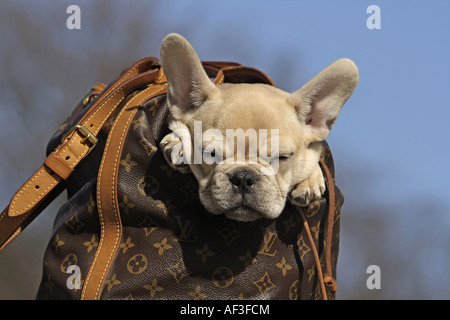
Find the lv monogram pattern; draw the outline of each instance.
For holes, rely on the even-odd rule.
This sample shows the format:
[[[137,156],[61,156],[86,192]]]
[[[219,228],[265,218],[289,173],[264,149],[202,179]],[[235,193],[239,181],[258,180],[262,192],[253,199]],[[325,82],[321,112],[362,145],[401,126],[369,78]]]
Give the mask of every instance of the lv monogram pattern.
[[[121,242],[103,286],[101,299],[112,299],[320,299],[321,295],[312,250],[301,219],[289,202],[280,217],[272,221],[261,219],[251,223],[233,221],[221,216],[214,216],[205,211],[198,199],[197,183],[193,175],[185,175],[173,170],[166,164],[158,147],[159,141],[168,131],[166,124],[168,113],[165,96],[160,96],[145,103],[138,111],[127,135],[119,164],[118,189],[117,193],[123,228]],[[69,199],[59,212],[54,227],[54,232],[45,254],[43,276],[37,297],[41,299],[80,299],[81,289],[68,289],[67,282],[71,274],[66,272],[69,265],[80,266],[82,285],[98,246],[100,228],[96,204],[96,172],[101,158],[102,146],[74,173],[69,190]],[[304,209],[324,268],[324,234],[328,209],[327,201],[325,196]],[[332,261],[334,278],[338,254],[340,208],[343,201],[342,193],[336,188],[336,207],[332,245]],[[327,147],[323,157],[333,174],[332,157]],[[102,140],[106,140],[107,127]]]

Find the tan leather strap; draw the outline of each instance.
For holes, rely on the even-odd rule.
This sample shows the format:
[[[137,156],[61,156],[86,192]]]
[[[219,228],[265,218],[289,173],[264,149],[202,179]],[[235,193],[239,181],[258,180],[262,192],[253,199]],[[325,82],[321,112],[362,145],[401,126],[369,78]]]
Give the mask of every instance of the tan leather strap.
[[[65,189],[61,185],[50,192],[43,203],[37,205],[26,213],[18,216],[8,216],[9,208],[9,204],[0,215],[0,251],[8,245],[15,237],[19,235],[22,230],[56,197]],[[106,85],[99,83],[93,85],[90,91],[82,100],[78,105],[73,113],[69,116],[68,121],[73,118],[74,115],[78,113],[94,99],[105,89]]]
[[[331,174],[327,166],[321,158],[320,164],[325,174],[328,191],[328,204],[329,208],[327,222],[325,241],[325,262],[326,272],[323,274],[320,261],[319,254],[312,235],[310,229],[308,222],[301,208],[294,206],[301,217],[311,246],[318,274],[319,283],[323,300],[328,300],[326,292],[326,287],[332,294],[333,298],[335,298],[337,287],[336,281],[332,276],[331,254],[332,236],[334,220],[335,204],[335,195],[334,182]]]
[[[99,245],[92,263],[84,283],[81,298],[83,300],[96,300],[100,298],[104,282],[121,241],[122,227],[117,196],[117,178],[119,169],[118,165],[125,138],[131,123],[139,107],[146,101],[152,98],[167,92],[167,86],[164,74],[161,73],[155,84],[149,86],[149,87],[137,94],[126,103],[117,117],[112,127],[107,140],[99,170],[97,182],[97,205],[101,229]]]
[[[97,135],[113,111],[128,94],[140,87],[155,81],[159,75],[159,64],[155,64],[157,58],[143,58],[124,71],[120,77],[109,85],[96,99],[93,104],[75,127],[69,130],[62,142],[47,158],[44,163],[20,189],[16,193],[9,204],[0,215],[0,251],[4,248],[65,188],[64,182],[82,159],[86,156],[95,145]]]

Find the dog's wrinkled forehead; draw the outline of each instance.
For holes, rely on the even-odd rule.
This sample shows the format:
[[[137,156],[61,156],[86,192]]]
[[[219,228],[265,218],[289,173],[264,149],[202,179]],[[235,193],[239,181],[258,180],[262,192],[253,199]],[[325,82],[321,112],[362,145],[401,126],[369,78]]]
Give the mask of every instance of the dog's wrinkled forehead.
[[[240,128],[244,130],[250,129],[280,129],[295,125],[298,122],[295,110],[293,105],[289,104],[288,94],[280,90],[273,90],[274,88],[268,85],[240,84],[223,87],[219,85],[221,107],[209,116],[214,118],[214,124],[218,129],[233,128]],[[293,122],[286,123],[286,119],[291,119]],[[202,114],[198,113],[198,118],[202,118]]]

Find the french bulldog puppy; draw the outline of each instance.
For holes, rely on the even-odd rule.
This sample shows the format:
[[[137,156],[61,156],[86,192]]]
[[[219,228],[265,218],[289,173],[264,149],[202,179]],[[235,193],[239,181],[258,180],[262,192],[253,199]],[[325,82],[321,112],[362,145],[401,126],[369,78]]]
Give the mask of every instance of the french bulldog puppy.
[[[280,215],[288,199],[295,205],[304,206],[321,197],[326,189],[325,182],[319,164],[322,148],[320,142],[327,137],[336,120],[341,108],[354,91],[359,78],[357,68],[351,60],[340,59],[323,70],[299,90],[293,93],[288,93],[269,85],[261,84],[227,84],[215,85],[206,74],[194,49],[183,37],[177,34],[170,34],[163,40],[160,53],[161,64],[168,81],[168,104],[174,120],[169,126],[173,132],[162,139],[160,147],[168,163],[174,168],[183,172],[190,170],[198,181],[200,201],[208,212],[218,215],[223,214],[228,218],[240,221],[253,221],[260,218],[274,219]],[[237,132],[245,134],[239,146]],[[235,134],[230,139],[230,132]]]

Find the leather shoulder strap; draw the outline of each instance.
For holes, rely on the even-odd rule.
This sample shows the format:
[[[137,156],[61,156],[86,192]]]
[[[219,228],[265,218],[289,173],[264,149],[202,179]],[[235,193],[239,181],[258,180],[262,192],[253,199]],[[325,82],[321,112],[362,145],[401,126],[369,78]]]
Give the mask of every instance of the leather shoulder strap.
[[[151,57],[142,59],[124,71],[120,77],[103,90],[93,103],[89,109],[74,127],[70,128],[64,136],[61,143],[47,158],[44,163],[18,191],[13,197],[10,203],[0,214],[0,251],[7,246],[39,213],[65,189],[64,181],[69,177],[78,164],[95,146],[97,142],[97,135],[111,114],[131,92],[147,84],[156,82],[160,77],[161,70],[156,58]]]

